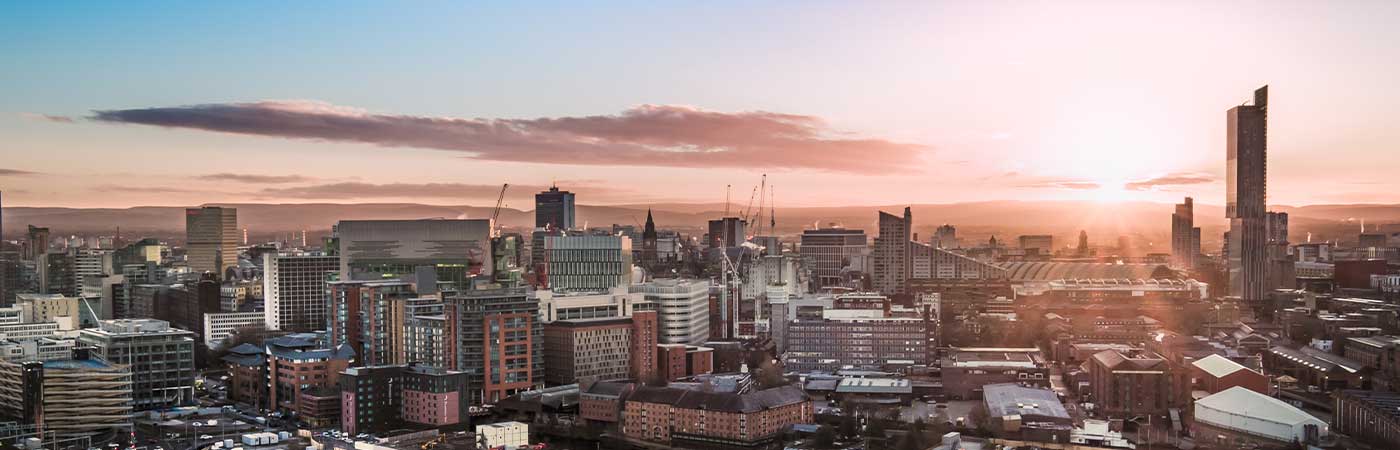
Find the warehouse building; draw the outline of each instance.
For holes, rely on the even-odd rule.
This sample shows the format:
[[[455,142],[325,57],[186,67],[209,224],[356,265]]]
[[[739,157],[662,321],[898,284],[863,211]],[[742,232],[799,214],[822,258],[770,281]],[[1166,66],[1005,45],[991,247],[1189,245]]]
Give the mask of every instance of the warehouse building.
[[[1195,423],[1251,437],[1261,438],[1265,440],[1287,443],[1297,442],[1317,443],[1320,438],[1329,434],[1329,428],[1327,423],[1285,402],[1241,386],[1237,386],[1196,401],[1194,412]]]

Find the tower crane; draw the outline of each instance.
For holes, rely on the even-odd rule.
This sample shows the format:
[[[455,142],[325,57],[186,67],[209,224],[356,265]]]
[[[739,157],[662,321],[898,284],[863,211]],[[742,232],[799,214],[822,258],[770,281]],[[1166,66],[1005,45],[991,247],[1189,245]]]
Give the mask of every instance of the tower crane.
[[[501,189],[491,217],[492,234],[497,236],[498,232],[497,220],[503,205],[504,196],[509,186],[508,182],[503,184]]]

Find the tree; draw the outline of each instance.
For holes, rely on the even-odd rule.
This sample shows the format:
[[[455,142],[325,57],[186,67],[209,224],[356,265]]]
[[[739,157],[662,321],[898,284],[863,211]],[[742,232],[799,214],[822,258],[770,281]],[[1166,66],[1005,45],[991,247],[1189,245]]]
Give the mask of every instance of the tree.
[[[848,438],[856,437],[859,433],[857,419],[852,410],[846,410],[843,415],[840,425],[840,431],[842,436]]]

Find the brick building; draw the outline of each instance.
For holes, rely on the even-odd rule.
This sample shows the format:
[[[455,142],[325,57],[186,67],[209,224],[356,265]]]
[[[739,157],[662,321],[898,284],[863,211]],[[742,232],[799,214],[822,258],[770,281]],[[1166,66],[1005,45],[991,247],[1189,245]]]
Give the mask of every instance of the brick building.
[[[339,412],[338,398],[335,405],[329,405],[324,392],[316,392],[337,387],[341,372],[354,363],[354,352],[347,343],[330,347],[315,333],[300,333],[268,339],[260,346],[245,343],[231,349],[223,360],[229,363],[230,379],[229,397],[236,401],[248,403],[260,408],[301,413],[304,420],[312,423],[333,421]]]
[[[341,429],[350,434],[382,432],[400,428],[407,424],[442,427],[464,423],[468,417],[469,378],[465,373],[409,364],[350,368],[343,372],[340,379],[341,417]]]
[[[1168,409],[1178,406],[1184,397],[1177,392],[1179,384],[1174,378],[1173,367],[1165,357],[1152,352],[1134,352],[1124,353],[1113,350],[1107,350],[1094,355],[1087,363],[1091,394],[1090,401],[1096,404],[1099,411],[1111,417],[1128,417],[1141,414],[1166,414]]]
[[[1262,373],[1246,367],[1226,357],[1214,354],[1192,362],[1189,368],[1191,379],[1192,389],[1204,391],[1210,394],[1218,393],[1232,387],[1239,386],[1263,394],[1269,394],[1269,378]]]
[[[782,431],[792,425],[813,423],[813,405],[801,389],[794,384],[748,393],[708,392],[670,387],[639,387],[626,399],[623,411],[623,432],[628,439],[678,447],[719,449],[765,447],[780,443],[778,439]]]
[[[1050,370],[1040,350],[1036,348],[953,348],[940,364],[946,394],[952,399],[981,399],[983,386],[998,383],[1019,383],[1045,387],[1050,387]]]
[[[707,347],[690,346],[682,344],[658,344],[656,348],[657,376],[669,382],[690,376],[713,373],[714,358],[713,350]]]
[[[1369,443],[1379,448],[1400,448],[1400,393],[1359,390],[1340,390],[1333,394],[1334,407],[1331,426],[1333,431],[1349,435],[1363,442]]]

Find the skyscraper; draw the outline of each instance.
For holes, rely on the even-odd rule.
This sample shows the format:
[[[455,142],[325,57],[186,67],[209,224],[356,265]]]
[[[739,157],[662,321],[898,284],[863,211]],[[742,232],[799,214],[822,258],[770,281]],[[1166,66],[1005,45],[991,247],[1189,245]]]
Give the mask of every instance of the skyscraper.
[[[264,276],[263,284],[265,323],[266,329],[295,332],[309,332],[322,329],[327,322],[327,311],[326,282],[328,273],[340,271],[340,257],[316,255],[282,255],[271,253],[263,253]]]
[[[191,271],[197,273],[210,272],[222,278],[226,269],[237,266],[238,254],[237,248],[239,235],[237,227],[236,209],[209,206],[198,208],[190,208],[186,209],[187,263]]]
[[[1193,269],[1200,252],[1200,227],[1194,227],[1194,212],[1193,201],[1192,197],[1186,197],[1183,203],[1176,204],[1171,223],[1171,245],[1173,261],[1177,267],[1188,270]]]
[[[575,225],[575,195],[571,192],[559,190],[557,186],[551,186],[547,191],[536,193],[535,228],[573,229]]]
[[[878,220],[879,234],[875,239],[873,255],[873,288],[884,295],[902,294],[912,271],[910,259],[910,244],[912,229],[912,212],[907,206],[902,217],[897,216],[881,211]]]
[[[1268,91],[1265,85],[1254,92],[1254,105],[1241,105],[1230,109],[1227,114],[1227,184],[1226,215],[1230,222],[1227,253],[1229,286],[1229,294],[1250,301],[1264,301],[1268,286],[1268,261],[1266,227],[1266,189],[1267,113]]]

